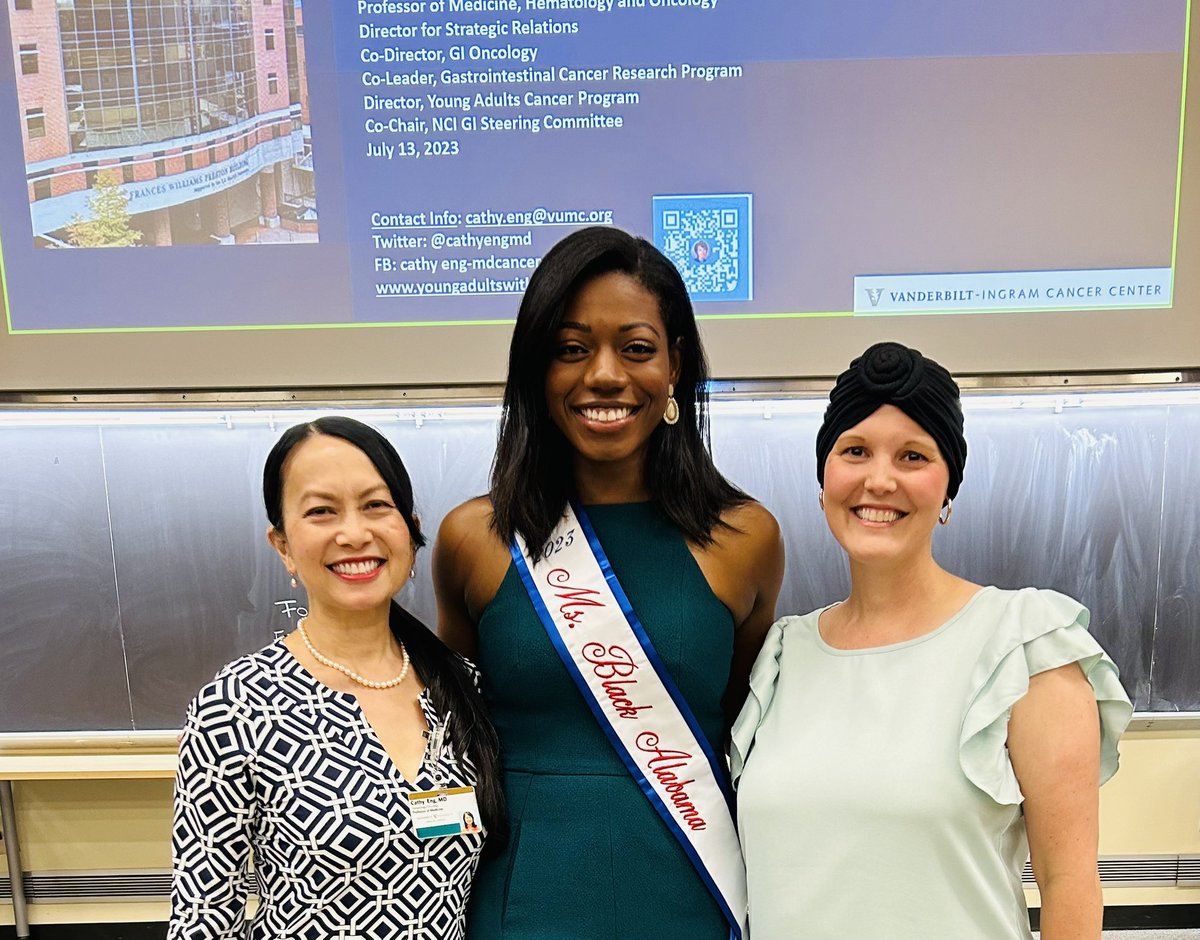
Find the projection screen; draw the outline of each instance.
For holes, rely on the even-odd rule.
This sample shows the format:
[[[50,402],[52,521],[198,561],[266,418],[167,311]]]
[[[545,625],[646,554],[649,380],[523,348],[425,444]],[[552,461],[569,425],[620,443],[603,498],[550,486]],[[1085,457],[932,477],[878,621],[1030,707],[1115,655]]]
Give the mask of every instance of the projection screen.
[[[701,319],[716,377],[832,376],[869,341],[892,337],[917,345],[961,374],[1182,369],[1200,365],[1200,170],[1190,0],[1010,0],[983,6],[936,0],[848,3],[817,0],[6,0],[0,37],[12,51],[0,61],[0,253],[5,331],[0,337],[0,391],[280,387],[482,383],[502,380],[510,324],[532,269],[559,237],[587,224],[615,225],[650,238],[679,266]]]

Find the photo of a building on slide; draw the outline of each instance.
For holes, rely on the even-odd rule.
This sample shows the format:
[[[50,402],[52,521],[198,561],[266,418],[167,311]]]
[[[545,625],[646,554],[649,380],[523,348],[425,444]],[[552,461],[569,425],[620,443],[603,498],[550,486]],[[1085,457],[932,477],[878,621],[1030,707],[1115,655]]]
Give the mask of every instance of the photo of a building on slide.
[[[109,247],[316,242],[317,212],[309,120],[301,0],[8,0],[34,244],[41,247]]]

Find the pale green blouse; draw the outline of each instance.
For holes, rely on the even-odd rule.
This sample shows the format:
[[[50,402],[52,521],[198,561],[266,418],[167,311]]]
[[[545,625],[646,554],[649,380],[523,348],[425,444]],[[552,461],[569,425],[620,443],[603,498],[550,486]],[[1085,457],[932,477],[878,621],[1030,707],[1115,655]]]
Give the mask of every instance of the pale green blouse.
[[[1012,705],[1028,691],[1029,676],[1076,661],[1094,688],[1101,722],[1101,783],[1117,770],[1117,741],[1133,712],[1114,664],[1087,631],[1088,611],[1075,601],[1054,591],[983,588],[943,626],[911,641],[872,649],[838,650],[824,643],[816,626],[821,610],[775,623],[753,670],[750,696],[733,730],[732,765],[738,788],[739,827],[748,871],[751,940],[911,940],[1031,937],[1020,876],[1028,855],[1020,788],[1006,752],[1007,724]]]

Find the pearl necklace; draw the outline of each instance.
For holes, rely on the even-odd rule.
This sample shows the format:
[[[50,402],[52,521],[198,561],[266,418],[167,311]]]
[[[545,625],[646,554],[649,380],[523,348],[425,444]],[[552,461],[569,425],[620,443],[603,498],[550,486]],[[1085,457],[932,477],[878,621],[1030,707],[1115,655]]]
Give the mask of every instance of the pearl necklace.
[[[297,628],[303,642],[310,653],[319,663],[345,674],[353,681],[363,686],[374,689],[385,689],[392,688],[401,684],[407,676],[410,668],[410,657],[404,644],[400,643],[403,660],[403,665],[399,674],[390,680],[380,681],[369,680],[355,672],[346,666],[326,657],[315,648],[308,635],[305,628],[305,618],[301,618],[297,623]]]

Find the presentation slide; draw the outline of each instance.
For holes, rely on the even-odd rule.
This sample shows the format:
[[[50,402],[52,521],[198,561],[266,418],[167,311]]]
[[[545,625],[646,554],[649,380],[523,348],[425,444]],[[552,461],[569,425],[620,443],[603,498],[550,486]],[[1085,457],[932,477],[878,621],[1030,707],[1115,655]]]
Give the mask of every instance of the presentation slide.
[[[702,318],[899,317],[1171,307],[1175,285],[1189,0],[1014,0],[985,4],[932,0],[303,0],[5,0],[0,39],[11,45],[0,75],[0,269],[10,333],[486,323],[511,321],[534,266],[557,240],[582,225],[614,225],[649,237],[678,265]]]

